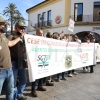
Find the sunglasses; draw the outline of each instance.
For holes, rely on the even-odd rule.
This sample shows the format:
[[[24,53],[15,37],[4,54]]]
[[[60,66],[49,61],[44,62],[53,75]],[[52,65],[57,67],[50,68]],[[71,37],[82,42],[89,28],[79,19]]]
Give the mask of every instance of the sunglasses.
[[[25,27],[19,27],[20,29],[25,30]]]

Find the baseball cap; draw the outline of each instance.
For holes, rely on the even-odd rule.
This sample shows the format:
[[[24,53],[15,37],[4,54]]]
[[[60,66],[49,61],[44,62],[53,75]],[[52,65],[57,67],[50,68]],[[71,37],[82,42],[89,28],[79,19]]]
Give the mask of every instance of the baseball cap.
[[[16,22],[15,27],[18,27],[23,26],[21,27],[26,27],[25,22],[24,22],[20,20]]]

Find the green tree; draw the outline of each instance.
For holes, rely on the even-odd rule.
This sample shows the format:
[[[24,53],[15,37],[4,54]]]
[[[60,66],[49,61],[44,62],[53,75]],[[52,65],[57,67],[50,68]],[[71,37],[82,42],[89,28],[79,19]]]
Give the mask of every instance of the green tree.
[[[22,19],[24,22],[24,19],[21,14],[17,9],[16,5],[12,3],[10,3],[9,2],[8,7],[6,7],[3,11],[3,15],[5,15],[10,18],[7,20],[11,21],[11,34],[13,31],[13,24],[18,20]]]

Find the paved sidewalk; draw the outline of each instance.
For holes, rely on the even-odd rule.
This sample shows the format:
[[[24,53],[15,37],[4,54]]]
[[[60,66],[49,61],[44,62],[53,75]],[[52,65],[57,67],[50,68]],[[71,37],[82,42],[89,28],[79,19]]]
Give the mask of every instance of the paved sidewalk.
[[[27,98],[27,100],[100,100],[100,64],[98,64],[98,65],[94,67],[95,72],[93,73],[84,73],[82,72],[82,68],[81,68],[76,71],[80,74],[76,75],[72,75],[74,76],[71,78],[67,77],[65,77],[69,79],[66,81],[62,81],[61,79],[61,82],[54,82],[55,86],[46,86],[47,91],[43,92],[39,91],[37,91],[38,97],[32,97],[31,93],[31,89],[30,85],[32,84],[28,83],[26,88],[24,92],[24,94]],[[5,100],[5,95],[1,95],[3,96],[0,96],[0,100]]]

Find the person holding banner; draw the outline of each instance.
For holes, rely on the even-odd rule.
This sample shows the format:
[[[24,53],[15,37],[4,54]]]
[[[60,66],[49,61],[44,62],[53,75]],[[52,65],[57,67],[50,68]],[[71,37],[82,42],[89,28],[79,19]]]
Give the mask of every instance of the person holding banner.
[[[37,83],[38,81],[38,88],[37,89],[40,91],[46,91],[46,88],[43,87],[43,82],[45,79],[46,78],[43,78],[36,80],[33,82],[32,81],[31,92],[31,93],[33,97],[37,97],[36,88]],[[41,29],[37,29],[36,34],[36,36],[43,36],[43,31]]]
[[[14,87],[15,87],[15,91],[14,91],[14,100],[18,99],[17,100],[26,100],[26,98],[23,97],[23,91],[24,91],[26,85],[26,80],[28,80],[26,79],[25,62],[24,62],[24,46],[26,45],[24,44],[23,38],[17,44],[12,47],[9,48],[10,49],[10,53],[11,53],[11,61],[12,61],[12,66],[13,66],[13,73],[14,73]],[[15,40],[17,37],[20,36],[20,34],[24,33],[25,34],[24,30],[25,30],[25,27],[26,26],[23,21],[20,20],[16,22],[16,24],[15,24],[15,32],[14,32],[14,35],[11,36],[11,34],[8,38],[12,40]],[[19,79],[18,85],[16,84],[17,83],[17,77]],[[9,38],[9,37],[12,37],[12,38]]]
[[[90,41],[94,38],[90,36],[92,35],[88,32],[84,34],[84,38],[82,40],[83,44],[85,42],[89,43],[93,41]],[[83,72],[87,72],[87,71],[91,73],[95,72],[93,70],[93,65],[92,65],[90,66],[89,66],[83,67]],[[89,68],[90,67],[90,70]]]
[[[45,81],[46,79],[46,86],[54,86],[54,83],[50,83],[53,82],[52,76],[47,76],[49,77],[46,77]],[[53,34],[52,32],[47,32],[46,37],[48,38],[52,38]]]
[[[71,42],[78,42],[78,43],[81,43],[81,40],[78,37],[77,35],[74,35],[72,36],[72,41]],[[74,76],[72,74],[74,74],[74,75],[78,75],[78,73],[74,69],[73,70],[68,71],[68,77],[71,77]],[[73,73],[71,74],[71,73]]]
[[[65,77],[65,72],[64,72],[57,74],[57,80],[55,81],[60,82],[60,78],[60,74],[62,74],[62,79],[61,80],[67,80]],[[55,39],[59,40],[59,33],[55,32],[54,34],[53,32],[53,39]],[[67,39],[67,38],[66,37],[66,39]]]

